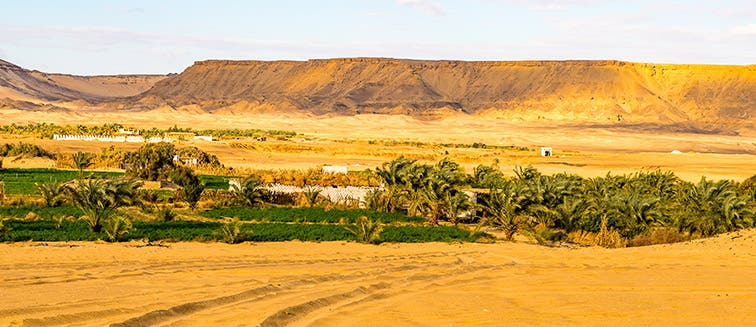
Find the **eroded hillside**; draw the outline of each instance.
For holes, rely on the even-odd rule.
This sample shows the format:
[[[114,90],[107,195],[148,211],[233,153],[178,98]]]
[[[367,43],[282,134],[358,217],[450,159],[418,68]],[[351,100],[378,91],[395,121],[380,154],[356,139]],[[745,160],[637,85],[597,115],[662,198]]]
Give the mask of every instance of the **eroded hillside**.
[[[52,103],[70,101],[96,102],[113,98],[134,96],[146,91],[165,76],[159,75],[128,75],[106,76],[80,76],[60,74],[50,74],[25,69],[5,61],[0,60],[0,98],[5,104],[23,109],[29,106],[42,103]]]

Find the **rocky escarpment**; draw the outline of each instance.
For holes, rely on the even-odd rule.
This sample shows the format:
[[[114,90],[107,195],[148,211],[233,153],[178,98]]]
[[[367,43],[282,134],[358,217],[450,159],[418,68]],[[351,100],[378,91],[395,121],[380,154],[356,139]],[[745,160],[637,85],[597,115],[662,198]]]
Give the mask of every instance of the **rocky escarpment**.
[[[160,81],[139,97],[143,102],[168,104],[173,106],[196,105],[209,110],[243,104],[247,107],[263,106],[318,113],[356,114],[361,113],[401,113],[419,115],[438,110],[451,110],[472,113],[509,114],[514,113],[535,118],[550,116],[565,119],[611,119],[660,122],[701,121],[746,121],[752,119],[756,110],[756,66],[643,64],[614,61],[524,61],[500,62],[433,61],[369,58],[348,58],[304,61],[232,61],[214,60],[197,62],[180,74]]]

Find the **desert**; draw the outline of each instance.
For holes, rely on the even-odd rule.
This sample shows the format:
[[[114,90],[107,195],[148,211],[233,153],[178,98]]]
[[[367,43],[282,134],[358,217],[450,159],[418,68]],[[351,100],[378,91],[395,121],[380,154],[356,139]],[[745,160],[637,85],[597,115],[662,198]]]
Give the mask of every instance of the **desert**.
[[[0,326],[747,326],[756,324],[756,78],[754,7],[742,1],[681,2],[396,0],[379,2],[89,2],[55,3],[22,2],[3,4],[0,44]]]

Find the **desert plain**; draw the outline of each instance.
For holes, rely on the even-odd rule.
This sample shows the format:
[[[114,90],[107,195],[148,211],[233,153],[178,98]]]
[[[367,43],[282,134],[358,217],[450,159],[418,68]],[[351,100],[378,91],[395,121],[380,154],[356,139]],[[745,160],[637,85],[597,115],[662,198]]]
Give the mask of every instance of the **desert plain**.
[[[403,154],[430,163],[449,156],[470,172],[479,164],[494,164],[507,174],[515,167],[531,165],[547,174],[566,172],[588,177],[662,169],[694,183],[701,178],[743,180],[756,174],[756,133],[753,128],[754,67],[636,64],[613,62],[436,63],[372,59],[301,62],[199,62],[178,76],[128,77],[130,83],[107,77],[92,79],[29,72],[7,63],[8,80],[25,85],[0,94],[12,100],[0,105],[1,125],[48,122],[63,125],[118,123],[133,127],[252,128],[294,131],[300,134],[294,140],[190,142],[230,167],[257,169],[310,169],[325,164],[372,169]],[[431,243],[366,245],[347,242],[301,242],[224,244],[196,242],[185,243],[21,242],[0,245],[0,324],[14,326],[480,326],[635,326],[658,325],[744,326],[756,324],[756,231],[750,229],[681,243],[617,249],[578,246],[544,247],[527,240],[486,244]],[[97,152],[112,144],[80,141],[65,142],[3,135],[0,143],[29,142],[54,152]],[[7,159],[2,167],[55,167],[53,159]],[[528,148],[527,150],[444,146],[474,143]],[[542,146],[554,147],[554,157],[540,157],[537,151]],[[421,113],[425,105],[442,112],[430,118]],[[281,70],[292,74],[289,81],[272,72]],[[457,84],[459,76],[469,77],[469,85]],[[460,113],[460,106],[475,107],[472,113]],[[494,75],[485,84],[477,73]],[[352,65],[365,71],[348,75]],[[488,105],[503,109],[487,113]],[[135,150],[141,144],[121,144]],[[379,75],[390,68],[396,73]]]
[[[585,248],[552,248],[523,243],[467,244],[434,243],[365,245],[342,242],[308,243],[304,242],[224,244],[188,243],[28,243],[0,244],[0,269],[2,273],[0,324],[15,326],[199,326],[203,325],[252,326],[614,326],[663,325],[752,326],[756,301],[756,232],[748,230],[690,242],[621,249]]]

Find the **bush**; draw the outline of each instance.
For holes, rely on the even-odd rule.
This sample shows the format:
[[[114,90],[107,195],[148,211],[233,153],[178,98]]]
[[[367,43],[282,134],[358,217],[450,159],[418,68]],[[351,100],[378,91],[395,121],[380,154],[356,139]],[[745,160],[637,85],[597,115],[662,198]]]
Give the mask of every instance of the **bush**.
[[[106,234],[109,242],[115,242],[119,241],[122,237],[128,233],[133,229],[132,224],[129,220],[123,217],[119,216],[114,216],[109,219],[104,223],[103,230]]]
[[[13,144],[5,144],[0,147],[0,157],[17,156],[21,156],[29,158],[34,157],[44,157],[52,159],[55,159],[55,155],[40,147],[36,145],[21,142],[15,145]]]
[[[158,220],[165,222],[169,222],[174,220],[177,216],[177,215],[174,210],[173,212],[173,207],[168,205],[165,205],[158,207],[156,211],[156,216]]]
[[[175,168],[175,164],[173,160],[176,151],[173,145],[169,143],[150,143],[144,145],[128,156],[127,161],[128,166],[126,172],[127,175],[133,177],[151,181],[155,181],[162,178],[166,178],[170,172]]]
[[[244,240],[247,233],[242,231],[242,223],[238,219],[235,219],[222,223],[218,234],[223,242],[230,244],[235,244],[240,242]]]
[[[615,248],[626,247],[627,241],[622,237],[620,233],[615,230],[607,228],[607,224],[608,218],[602,219],[601,227],[594,240],[594,245],[595,245],[607,248]]]
[[[644,246],[660,244],[665,244],[681,242],[686,240],[685,236],[673,229],[669,228],[662,227],[660,228],[655,228],[645,233],[637,235],[629,242],[629,246]]]
[[[348,231],[356,236],[358,242],[363,243],[375,243],[380,237],[383,227],[380,222],[375,222],[364,216],[358,218],[355,226],[351,227],[345,227]]]
[[[183,200],[187,202],[192,210],[196,209],[197,203],[200,199],[205,188],[205,184],[200,181],[198,176],[194,174],[192,170],[185,167],[179,166],[170,171],[169,177],[171,181],[182,187],[178,192],[178,194]]]

